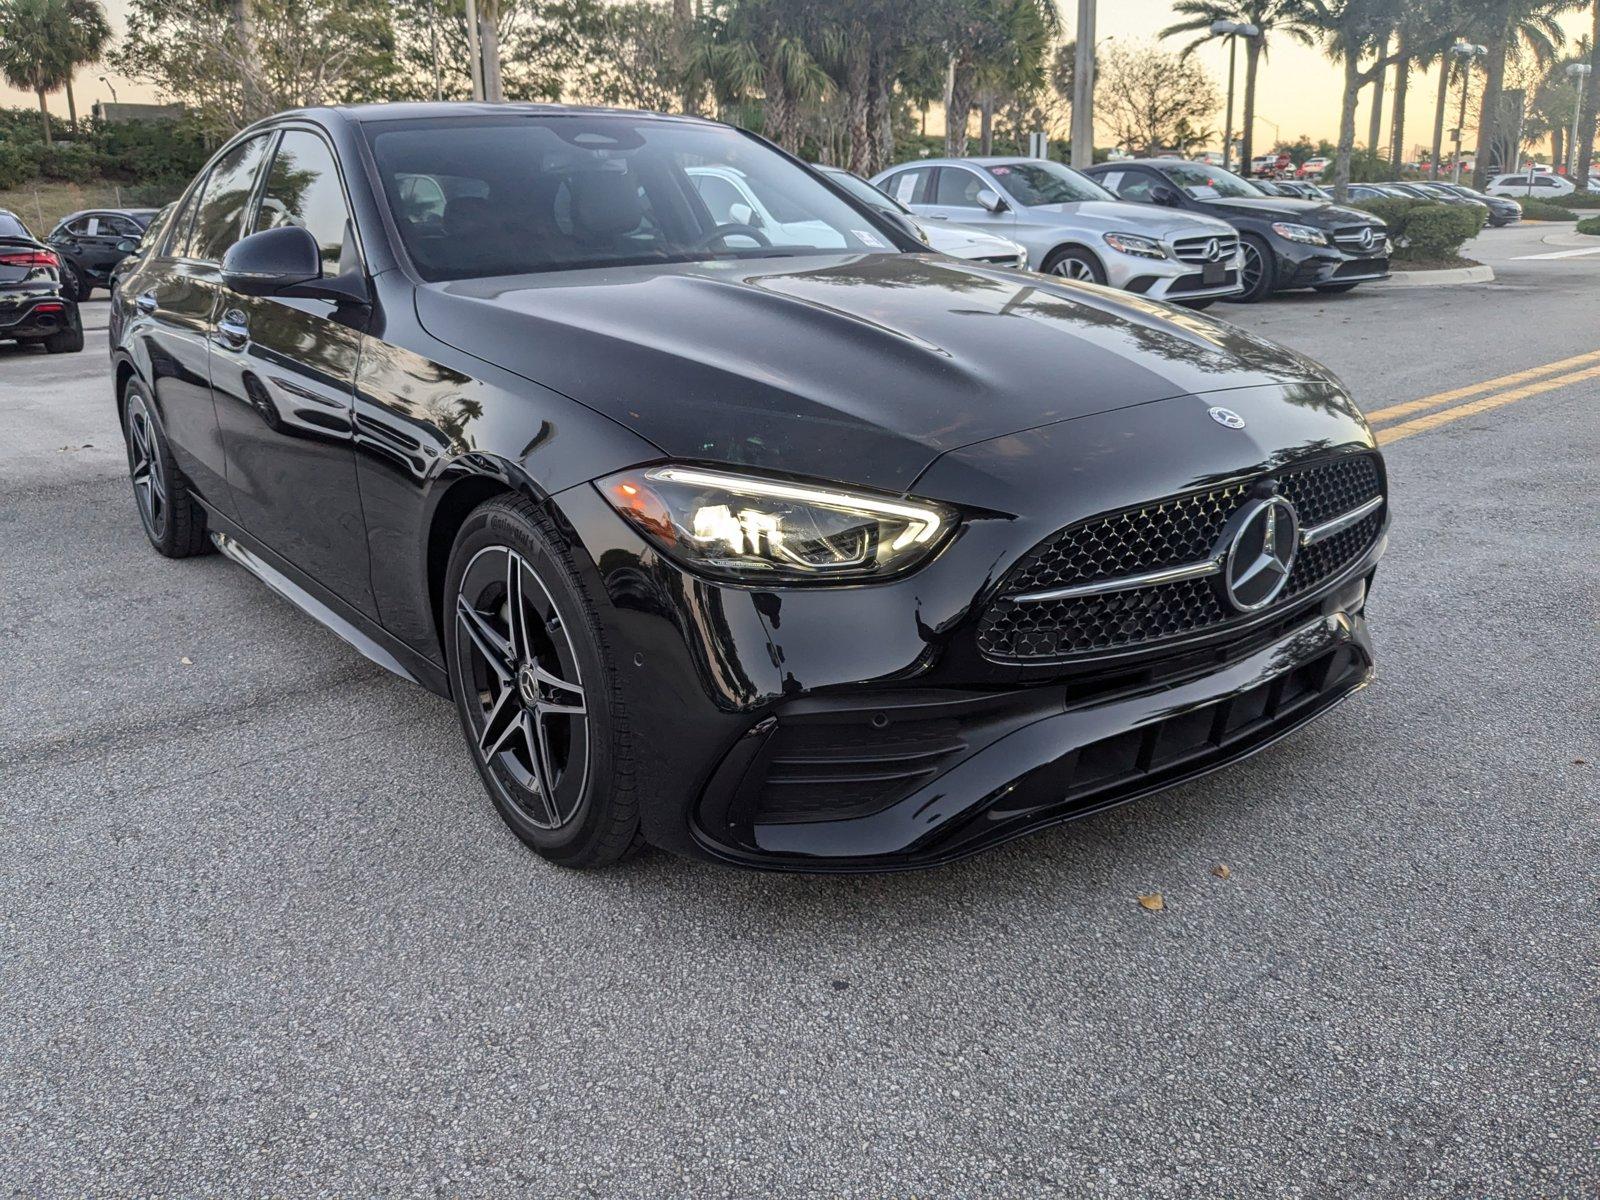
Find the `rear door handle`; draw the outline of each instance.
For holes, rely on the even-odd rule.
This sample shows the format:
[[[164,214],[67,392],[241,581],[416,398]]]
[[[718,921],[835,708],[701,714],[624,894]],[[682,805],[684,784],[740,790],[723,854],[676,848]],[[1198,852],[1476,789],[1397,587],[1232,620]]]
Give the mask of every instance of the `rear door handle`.
[[[154,313],[157,308],[157,300],[154,292],[150,291],[139,296],[135,302],[136,309],[142,314],[149,315]]]
[[[245,314],[238,310],[228,310],[215,327],[218,335],[225,344],[234,349],[242,349],[249,342],[249,331]]]

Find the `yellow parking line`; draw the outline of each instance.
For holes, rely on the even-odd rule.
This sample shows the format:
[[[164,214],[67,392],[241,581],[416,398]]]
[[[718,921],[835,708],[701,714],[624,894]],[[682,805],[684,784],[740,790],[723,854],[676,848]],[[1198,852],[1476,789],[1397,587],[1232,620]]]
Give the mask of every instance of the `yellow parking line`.
[[[1370,424],[1378,424],[1399,419],[1424,410],[1469,397],[1499,390],[1559,372],[1569,371],[1600,360],[1600,349],[1563,360],[1411,401],[1368,412],[1366,416]]]
[[[1376,434],[1378,444],[1384,445],[1418,433],[1424,432],[1453,421],[1547,392],[1600,377],[1600,365],[1583,370],[1555,377],[1494,394],[1472,402],[1446,409],[1381,429]]]

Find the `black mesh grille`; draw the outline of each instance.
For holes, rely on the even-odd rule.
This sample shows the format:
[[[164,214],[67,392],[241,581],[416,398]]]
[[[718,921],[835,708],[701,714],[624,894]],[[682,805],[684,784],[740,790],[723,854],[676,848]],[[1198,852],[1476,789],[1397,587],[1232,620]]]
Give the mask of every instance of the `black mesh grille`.
[[[1007,577],[1000,595],[980,620],[977,643],[987,657],[1012,661],[1035,661],[1141,645],[1218,626],[1240,616],[1220,598],[1210,579],[1195,579],[1091,596],[1018,604],[1012,596],[1198,562],[1213,555],[1225,525],[1257,480],[1158,501],[1135,510],[1099,517],[1061,531],[1030,552]],[[1352,454],[1279,473],[1280,492],[1294,504],[1304,528],[1320,524],[1382,494],[1381,470],[1374,455]],[[1351,528],[1300,550],[1282,598],[1304,594],[1332,576],[1367,549],[1381,528],[1381,509]]]

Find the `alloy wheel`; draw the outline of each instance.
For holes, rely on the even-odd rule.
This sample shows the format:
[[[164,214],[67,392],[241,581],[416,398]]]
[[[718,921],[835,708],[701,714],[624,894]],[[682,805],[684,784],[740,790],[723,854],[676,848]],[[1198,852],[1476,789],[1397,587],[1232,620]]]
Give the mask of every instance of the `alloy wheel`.
[[[1246,240],[1242,245],[1243,259],[1242,273],[1243,287],[1243,295],[1248,297],[1253,296],[1263,277],[1264,265],[1261,254],[1255,245]]]
[[[588,711],[576,651],[548,589],[521,554],[504,545],[479,550],[464,571],[455,604],[457,648],[468,693],[466,707],[478,751],[501,785],[506,797],[532,825],[549,830],[559,829],[576,818],[584,793],[589,757]]]
[[[130,473],[141,517],[152,539],[159,542],[165,533],[169,512],[169,493],[157,441],[158,436],[142,398],[135,392],[129,395],[127,418],[127,439]]]
[[[1078,281],[1092,282],[1096,281],[1093,269],[1086,261],[1072,257],[1064,257],[1052,265],[1050,273]]]

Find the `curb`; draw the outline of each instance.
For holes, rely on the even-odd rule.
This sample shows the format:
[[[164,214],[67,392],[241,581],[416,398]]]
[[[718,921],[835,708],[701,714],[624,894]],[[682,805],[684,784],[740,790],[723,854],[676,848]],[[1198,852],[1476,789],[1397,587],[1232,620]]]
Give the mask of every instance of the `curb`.
[[[1447,286],[1493,282],[1496,277],[1492,266],[1480,264],[1472,267],[1424,271],[1393,271],[1387,280],[1378,286],[1411,287]]]

